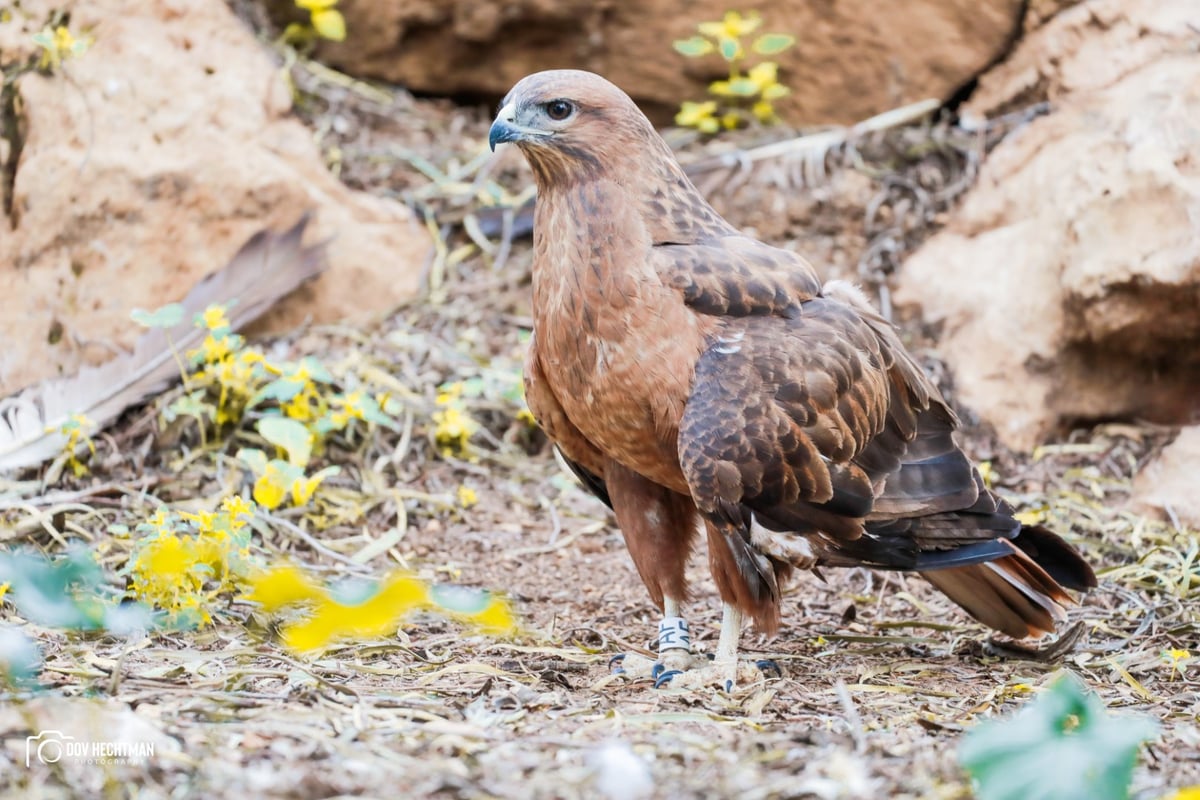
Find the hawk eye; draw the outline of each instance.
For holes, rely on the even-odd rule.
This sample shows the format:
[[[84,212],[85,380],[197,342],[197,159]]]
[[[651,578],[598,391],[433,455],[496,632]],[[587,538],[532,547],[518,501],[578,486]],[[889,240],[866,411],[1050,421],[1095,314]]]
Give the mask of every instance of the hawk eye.
[[[559,121],[565,120],[573,113],[574,109],[573,105],[569,101],[558,99],[546,103],[545,108],[547,114],[552,120]]]

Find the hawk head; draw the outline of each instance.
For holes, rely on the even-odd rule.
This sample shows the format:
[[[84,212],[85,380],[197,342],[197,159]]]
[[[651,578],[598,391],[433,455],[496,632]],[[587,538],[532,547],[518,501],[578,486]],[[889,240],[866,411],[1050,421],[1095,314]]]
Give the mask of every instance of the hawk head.
[[[536,73],[523,79],[508,93],[490,130],[489,143],[492,149],[502,143],[516,143],[533,169],[540,187],[566,182],[602,171],[616,162],[644,152],[660,140],[650,123],[627,94],[604,78],[589,72],[574,70],[555,70]]]

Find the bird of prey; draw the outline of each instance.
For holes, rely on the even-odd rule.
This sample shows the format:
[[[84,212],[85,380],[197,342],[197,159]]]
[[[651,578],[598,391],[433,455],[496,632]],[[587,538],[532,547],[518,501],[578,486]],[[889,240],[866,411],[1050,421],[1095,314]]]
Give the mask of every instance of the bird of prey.
[[[739,678],[737,647],[744,616],[769,633],[780,624],[781,583],[796,569],[860,566],[917,572],[978,620],[1016,639],[1052,632],[1073,600],[1066,590],[1095,587],[1094,572],[1069,544],[1045,528],[1020,524],[1009,505],[990,491],[952,437],[958,419],[888,324],[851,283],[821,280],[804,257],[742,235],[704,200],[646,117],[624,92],[597,74],[563,69],[529,75],[510,90],[490,130],[490,146],[514,142],[530,164],[537,185],[532,276],[534,330],[525,367],[526,400],[534,416],[582,482],[612,508],[640,577],[664,615],[659,631],[658,682],[691,669],[699,680],[729,687]],[[688,595],[684,569],[702,528],[706,532],[709,566],[725,608],[715,662],[693,659],[681,607]]]

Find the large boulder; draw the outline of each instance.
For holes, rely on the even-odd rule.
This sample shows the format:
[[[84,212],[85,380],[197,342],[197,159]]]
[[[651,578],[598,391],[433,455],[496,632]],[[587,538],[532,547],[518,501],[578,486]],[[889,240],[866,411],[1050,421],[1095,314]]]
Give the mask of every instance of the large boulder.
[[[978,183],[947,225],[902,266],[896,302],[920,307],[925,319],[941,325],[940,351],[953,369],[958,399],[979,413],[1011,447],[1026,448],[1076,421],[1137,417],[1166,422],[1188,422],[1200,406],[1200,53],[1195,46],[1200,7],[1192,0],[1090,0],[1066,10],[1025,39],[1009,61],[982,79],[973,110],[990,113],[1048,98],[1053,110],[1005,139],[985,161]]]
[[[9,70],[32,55],[31,37],[56,8],[69,12],[71,30],[91,34],[91,49],[50,75],[26,73],[18,80],[11,108],[19,135],[4,143],[15,171],[4,190],[0,264],[5,289],[0,295],[0,395],[52,375],[75,372],[83,363],[104,361],[116,347],[127,347],[140,332],[128,320],[133,307],[151,308],[181,298],[196,281],[224,265],[246,239],[261,228],[290,226],[305,210],[315,210],[314,239],[330,238],[328,273],[281,305],[270,323],[277,331],[307,318],[324,321],[382,312],[415,293],[430,239],[402,204],[349,190],[327,171],[311,132],[291,114],[290,89],[269,54],[221,0],[24,0],[0,26],[0,57]]]
[[[348,37],[343,44],[322,44],[322,58],[353,74],[390,80],[416,91],[498,99],[525,74],[548,68],[579,68],[601,73],[626,90],[662,122],[684,100],[703,99],[707,82],[721,76],[724,63],[715,55],[701,61],[686,59],[672,50],[671,41],[691,36],[699,22],[721,19],[727,10],[740,7],[725,0],[563,0],[342,0],[339,5],[347,20]],[[946,98],[1004,53],[1021,23],[1022,0],[914,0],[884,8],[874,0],[842,0],[838,3],[785,0],[760,6],[765,30],[795,34],[798,44],[778,57],[782,79],[794,93],[779,104],[783,117],[793,124],[848,123],[902,104],[931,97]]]
[[[1135,506],[1143,510],[1159,513],[1200,532],[1200,431],[1200,424],[1182,428],[1177,438],[1147,464],[1134,480],[1132,500]]]

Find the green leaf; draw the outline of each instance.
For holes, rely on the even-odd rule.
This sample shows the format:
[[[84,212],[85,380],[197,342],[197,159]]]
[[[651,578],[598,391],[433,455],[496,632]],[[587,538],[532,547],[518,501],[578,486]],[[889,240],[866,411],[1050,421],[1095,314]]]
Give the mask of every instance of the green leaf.
[[[744,97],[752,97],[758,94],[759,90],[758,84],[754,81],[747,78],[739,78],[729,82],[728,89],[729,93],[735,96]]]
[[[134,309],[130,315],[132,321],[144,327],[153,328],[173,328],[182,322],[185,310],[182,304],[176,303],[170,303],[152,312],[141,309]]]
[[[783,51],[791,47],[795,42],[795,37],[787,34],[764,34],[756,39],[752,45],[752,48],[756,53],[767,56],[774,55]]]
[[[31,688],[36,685],[36,681],[41,665],[41,651],[36,642],[14,626],[4,624],[0,629],[0,686],[5,683],[22,688]]]
[[[163,416],[168,423],[182,416],[186,416],[201,419],[206,417],[211,420],[215,418],[216,409],[205,399],[207,392],[201,389],[180,397],[163,410]]]
[[[332,383],[334,379],[332,375],[323,363],[318,358],[311,356],[307,356],[299,362],[304,366],[312,380],[319,383]]]
[[[263,474],[266,470],[268,460],[265,454],[262,450],[255,448],[240,448],[236,454],[236,458],[244,463],[257,475]]]
[[[1068,675],[1059,679],[1018,713],[1007,719],[986,722],[966,735],[959,749],[959,761],[977,782],[979,800],[1125,800],[1140,744],[1154,736],[1158,725],[1148,718],[1129,715],[1109,715],[1100,699],[1086,692],[1079,680]]]
[[[697,35],[685,40],[677,40],[673,42],[673,46],[676,51],[687,57],[698,57],[706,55],[713,52],[715,48],[711,41],[701,36]]]
[[[282,404],[291,400],[302,391],[305,385],[304,381],[297,381],[286,378],[279,378],[269,383],[254,394],[248,403],[248,407],[252,408],[267,400],[274,400]]]
[[[741,47],[739,43],[736,39],[726,37],[722,37],[719,43],[719,52],[726,61],[732,61],[738,57],[741,52]]]
[[[260,419],[255,428],[267,441],[286,451],[291,464],[301,467],[307,466],[312,450],[312,435],[305,425],[296,420],[280,416],[273,416]]]

